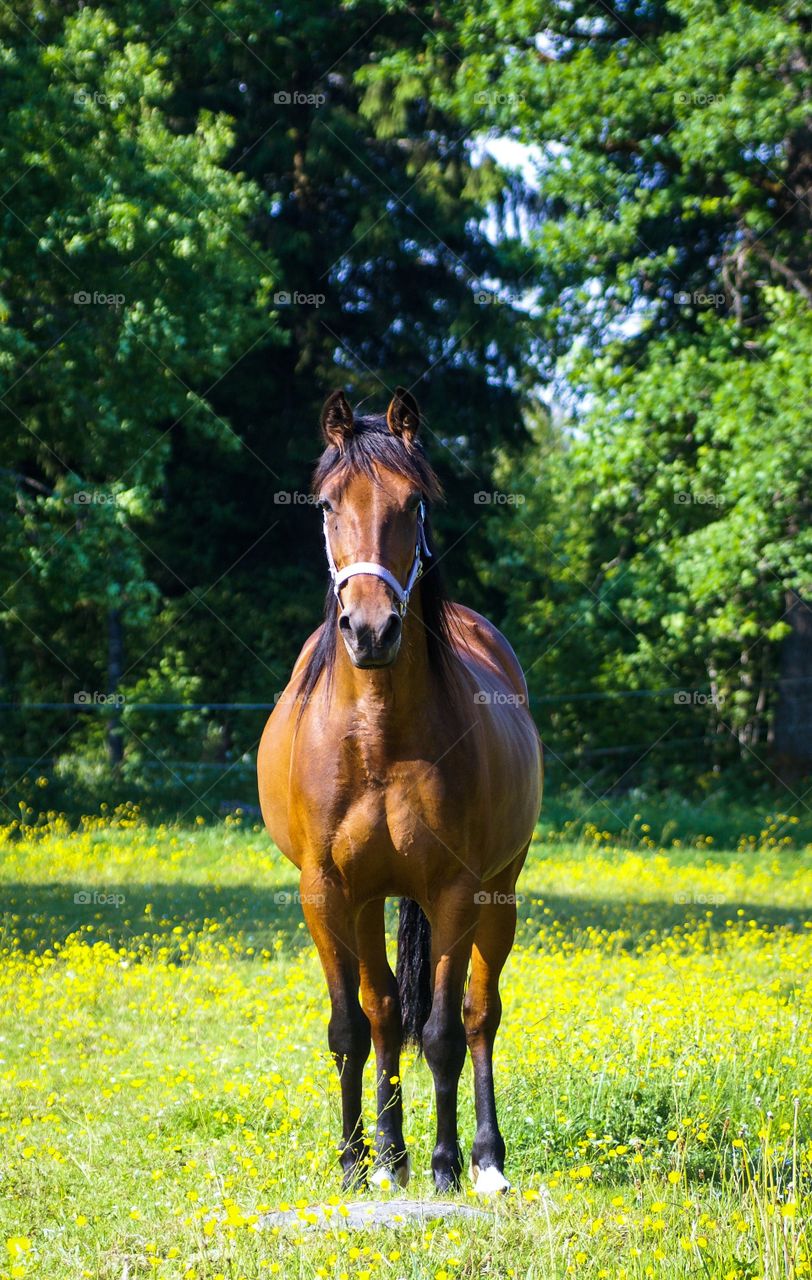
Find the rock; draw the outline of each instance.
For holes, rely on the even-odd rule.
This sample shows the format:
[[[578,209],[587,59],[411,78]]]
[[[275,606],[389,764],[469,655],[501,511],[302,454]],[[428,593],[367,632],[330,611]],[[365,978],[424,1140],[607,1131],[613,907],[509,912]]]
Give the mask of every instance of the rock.
[[[279,1226],[309,1227],[319,1229],[359,1229],[373,1227],[395,1227],[405,1222],[427,1223],[434,1220],[457,1217],[468,1218],[490,1218],[493,1213],[458,1201],[435,1199],[420,1200],[404,1199],[389,1199],[385,1201],[358,1201],[345,1203],[346,1214],[339,1212],[337,1206],[315,1204],[302,1210],[293,1209],[262,1214],[257,1224],[258,1229]]]

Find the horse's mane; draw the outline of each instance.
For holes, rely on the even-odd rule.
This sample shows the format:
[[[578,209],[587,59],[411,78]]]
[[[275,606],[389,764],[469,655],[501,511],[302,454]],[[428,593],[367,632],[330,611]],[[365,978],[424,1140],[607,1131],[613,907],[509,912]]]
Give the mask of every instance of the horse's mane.
[[[355,416],[352,434],[341,449],[328,445],[320,459],[313,475],[312,492],[318,494],[328,477],[338,482],[340,491],[356,474],[362,473],[377,481],[378,469],[394,472],[409,480],[422,494],[426,510],[424,529],[431,556],[424,564],[423,572],[414,590],[420,594],[429,665],[441,689],[447,689],[459,669],[452,638],[455,630],[450,601],[436,559],[430,517],[431,506],[442,499],[442,488],[418,440],[407,443],[390,431],[384,415]],[[329,685],[332,679],[338,642],[338,615],[333,587],[329,584],[326,596],[324,618],[316,643],[306,663],[298,693],[303,709],[323,674]]]

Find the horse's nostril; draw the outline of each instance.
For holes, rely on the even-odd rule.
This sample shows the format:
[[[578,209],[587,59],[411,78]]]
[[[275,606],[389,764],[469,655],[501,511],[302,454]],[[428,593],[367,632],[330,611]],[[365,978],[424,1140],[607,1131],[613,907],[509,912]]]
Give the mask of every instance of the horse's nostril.
[[[401,618],[397,613],[393,612],[387,622],[380,636],[379,642],[382,647],[389,647],[394,644],[397,639],[401,629]]]
[[[342,612],[339,617],[339,626],[340,630],[346,633],[350,633],[352,630],[352,625],[349,614],[346,612]]]

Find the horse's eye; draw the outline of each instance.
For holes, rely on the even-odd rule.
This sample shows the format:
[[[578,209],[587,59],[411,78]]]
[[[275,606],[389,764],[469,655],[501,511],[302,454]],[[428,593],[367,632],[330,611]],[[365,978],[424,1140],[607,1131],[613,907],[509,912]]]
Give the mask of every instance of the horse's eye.
[[[326,513],[332,513],[333,509],[329,501],[326,498],[322,497],[318,499],[318,506],[320,510]]]
[[[408,500],[407,507],[407,511],[412,514],[416,512],[419,508],[421,503],[421,494],[415,494]]]

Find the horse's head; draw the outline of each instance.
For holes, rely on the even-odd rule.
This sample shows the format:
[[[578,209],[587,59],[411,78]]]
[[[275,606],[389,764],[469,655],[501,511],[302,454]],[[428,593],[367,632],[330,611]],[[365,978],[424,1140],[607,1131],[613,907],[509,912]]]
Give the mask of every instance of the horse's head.
[[[355,418],[342,390],[334,391],[325,403],[321,419],[326,448],[314,477],[314,491],[324,514],[324,530],[327,556],[337,602],[339,631],[350,659],[359,668],[386,667],[394,662],[400,649],[403,621],[410,595],[430,554],[424,528],[427,502],[439,496],[439,485],[417,441],[421,416],[415,399],[408,391],[398,388],[386,414]]]

